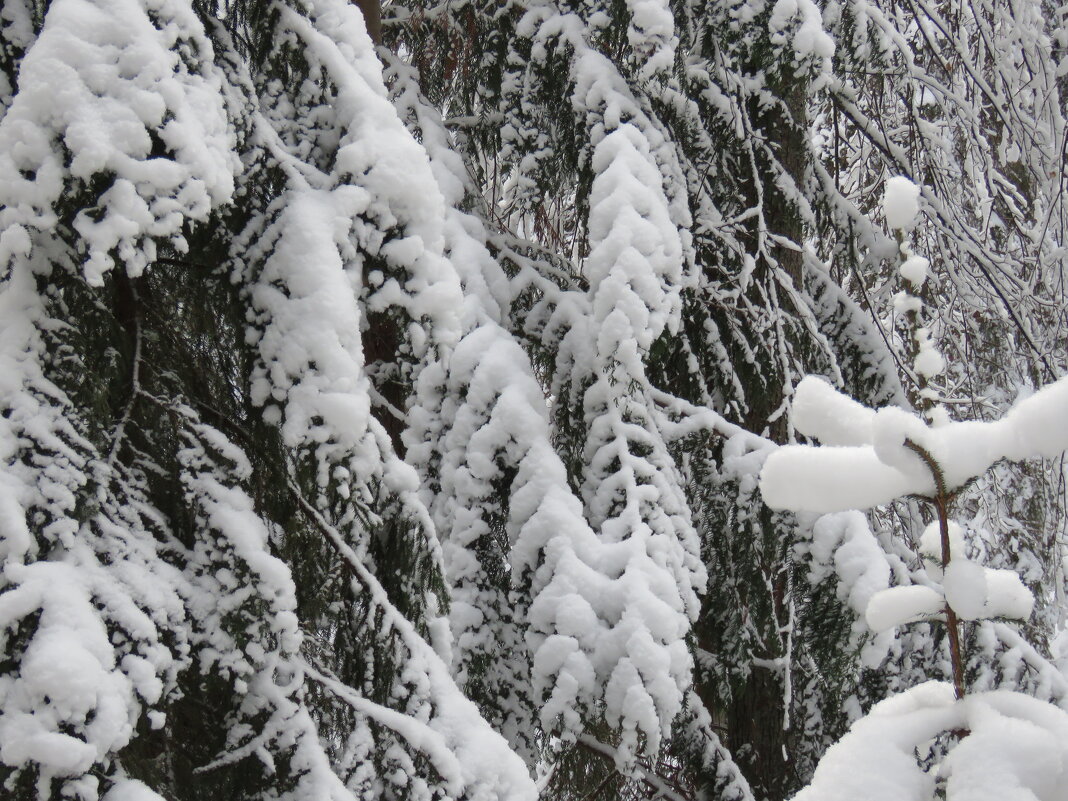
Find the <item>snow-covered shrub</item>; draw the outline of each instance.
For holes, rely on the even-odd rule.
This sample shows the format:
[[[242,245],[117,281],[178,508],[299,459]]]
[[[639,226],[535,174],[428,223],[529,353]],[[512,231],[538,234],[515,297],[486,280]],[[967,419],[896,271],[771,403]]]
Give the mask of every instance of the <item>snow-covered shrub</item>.
[[[888,503],[903,495],[927,497],[937,509],[937,519],[924,532],[918,546],[927,563],[925,583],[875,589],[865,580],[862,597],[856,588],[849,597],[862,601],[868,625],[876,632],[922,620],[941,620],[950,630],[951,650],[961,648],[953,633],[959,622],[993,618],[1027,620],[1035,599],[1014,571],[988,568],[971,559],[961,527],[947,517],[951,495],[999,460],[1057,456],[1068,448],[1068,378],[1057,381],[1015,405],[1001,420],[989,423],[946,421],[934,426],[898,408],[868,409],[834,390],[821,379],[808,376],[796,389],[793,422],[798,431],[825,444],[784,446],[769,456],[761,473],[761,493],[771,507],[827,515]],[[824,756],[810,785],[798,799],[931,799],[938,787],[948,799],[1000,798],[1059,799],[1067,755],[1064,743],[1068,714],[1057,706],[1006,689],[966,694],[960,650],[952,654],[953,684],[931,682],[879,703]],[[874,575],[876,586],[889,578],[877,547],[866,561],[865,575]],[[853,519],[866,528],[862,516]]]

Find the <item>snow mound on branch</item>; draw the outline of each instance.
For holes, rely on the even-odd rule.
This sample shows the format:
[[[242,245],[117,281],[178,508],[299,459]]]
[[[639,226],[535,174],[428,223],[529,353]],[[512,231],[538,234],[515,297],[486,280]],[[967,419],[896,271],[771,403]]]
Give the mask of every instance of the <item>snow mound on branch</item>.
[[[875,539],[864,516],[856,512],[845,512],[821,517],[814,525],[811,552],[816,564],[825,565],[833,561],[835,571],[840,581],[838,596],[857,612],[863,613],[873,595],[886,586],[890,577],[890,568],[884,552]],[[815,573],[810,578],[815,582],[823,578],[823,574]]]
[[[986,605],[986,577],[983,567],[977,563],[964,558],[954,558],[945,568],[942,583],[946,601],[960,619],[967,620],[975,620],[983,617]]]
[[[627,0],[627,5],[632,17],[628,29],[628,41],[635,54],[643,59],[642,75],[650,75],[656,72],[666,72],[673,67],[678,40],[675,34],[674,17],[666,0]]]
[[[942,552],[941,535],[939,522],[935,520],[925,527],[918,544],[920,553],[928,559],[940,562],[942,558]],[[950,546],[950,554],[954,557],[966,555],[966,544],[963,527],[957,522],[950,520],[947,527]]]
[[[581,18],[536,5],[517,26],[517,32],[545,51],[570,46],[571,105],[577,122],[586,126],[592,174],[589,221],[590,251],[582,266],[589,292],[569,292],[557,302],[543,331],[557,346],[552,385],[553,404],[583,431],[581,493],[593,538],[580,533],[571,543],[547,544],[544,566],[555,566],[530,613],[533,625],[548,636],[537,647],[535,675],[559,675],[546,710],[561,718],[561,737],[575,739],[572,722],[581,716],[581,703],[598,704],[608,725],[619,729],[620,741],[612,756],[623,771],[635,769],[638,757],[655,755],[681,712],[693,665],[685,638],[699,610],[698,595],[706,576],[678,470],[665,441],[644,362],[657,337],[680,330],[682,308],[681,289],[693,264],[689,230],[692,220],[677,152],[649,117],[614,64],[589,43]],[[528,135],[514,129],[503,132],[509,149]],[[605,631],[595,638],[599,620]]]
[[[18,90],[0,126],[0,229],[17,224],[48,231],[57,219],[54,208],[75,181],[87,187],[99,182],[108,188],[87,202],[72,224],[86,247],[85,278],[98,286],[117,258],[133,276],[155,259],[155,240],[167,238],[180,253],[187,248],[181,231],[189,221],[204,220],[212,209],[231,200],[238,161],[232,147],[233,134],[222,99],[223,78],[214,65],[213,47],[191,5],[181,2],[120,0],[58,0],[49,5],[41,34],[21,63]]]
[[[26,249],[15,247],[17,255],[0,293],[0,555],[5,560],[0,575],[0,651],[7,662],[0,676],[0,758],[16,779],[33,771],[44,788],[57,779],[65,790],[96,783],[90,772],[131,742],[139,717],[171,694],[188,642],[181,626],[185,613],[179,593],[186,583],[158,554],[157,530],[147,528],[142,495],[127,484],[120,503],[111,488],[123,482],[99,457],[68,415],[71,400],[44,376],[40,359],[47,346],[40,330],[51,322],[37,289],[40,263],[26,259]]]
[[[892,573],[890,562],[872,532],[865,516],[857,511],[851,511],[825,515],[816,520],[812,529],[812,540],[809,551],[811,558],[809,581],[814,585],[825,579],[832,569],[838,580],[836,595],[858,615],[852,625],[852,636],[855,642],[862,642],[861,658],[864,665],[874,668],[881,662],[890,640],[889,633],[870,641],[869,627],[865,625],[863,618],[874,596],[885,590]]]
[[[856,722],[842,740],[830,748],[817,767],[811,784],[794,797],[794,801],[928,801],[935,797],[936,781],[945,780],[945,801],[1062,801],[1068,776],[1068,713],[1047,703],[1017,693],[1002,691],[975,694],[957,701],[951,684],[929,681],[876,705],[868,716]],[[924,753],[929,742],[939,734],[959,730],[969,731],[941,763],[926,769],[915,756]]]
[[[679,233],[671,218],[667,199],[660,188],[662,178],[651,156],[649,143],[637,126],[627,123],[607,134],[594,150],[592,167],[597,174],[591,191],[589,224],[592,247],[584,268],[590,284],[594,316],[607,327],[606,337],[633,336],[639,349],[646,350],[667,326],[675,327],[680,303],[677,287],[682,277],[683,256]],[[618,315],[626,316],[609,325]]]
[[[874,411],[834,389],[825,379],[817,376],[807,376],[796,386],[793,399],[791,422],[798,432],[818,439],[826,445],[857,445],[870,444],[872,440],[872,426]]]
[[[887,224],[892,230],[903,230],[912,228],[919,213],[919,201],[920,191],[919,187],[907,178],[902,176],[891,177],[886,183],[883,204],[883,209]]]
[[[917,585],[886,588],[874,594],[869,601],[865,615],[866,622],[873,631],[880,632],[911,622],[924,619],[943,611],[945,601],[942,594],[933,588]]]
[[[932,587],[917,585],[893,587],[874,593],[867,605],[865,617],[870,628],[876,633],[940,614],[947,605],[963,620],[976,620],[1000,617],[1024,620],[1030,618],[1035,598],[1013,570],[986,568],[972,561],[962,557],[953,559],[946,568],[940,586]]]
[[[165,801],[162,797],[140,781],[129,779],[120,779],[114,783],[109,791],[102,797],[100,801]]]
[[[900,265],[899,270],[900,275],[911,283],[916,287],[921,287],[926,280],[930,263],[929,260],[923,257],[913,255],[908,258]]]
[[[962,620],[975,620],[996,617],[1002,617],[1025,620],[1030,617],[1034,604],[1034,597],[1014,570],[986,568],[966,558],[954,558],[945,569],[942,584],[947,603]]]
[[[0,595],[0,627],[8,630],[32,615],[39,614],[39,634],[33,638],[21,658],[20,673],[0,678],[0,759],[10,767],[35,762],[44,778],[80,776],[111,752],[117,751],[129,742],[139,710],[133,680],[121,672],[105,624],[94,605],[93,596],[99,588],[74,566],[58,563],[40,562],[29,565],[8,565],[4,576],[18,584]],[[151,686],[142,689],[156,701],[162,688],[153,675]]]
[[[1056,381],[1013,407],[1001,420],[993,422],[954,422],[931,428],[916,416],[893,407],[870,411],[811,376],[800,384],[797,392],[803,399],[798,430],[831,443],[827,446],[787,445],[770,454],[761,473],[760,486],[766,503],[773,508],[820,513],[869,508],[908,494],[932,495],[936,488],[931,469],[909,443],[926,451],[939,467],[948,490],[955,490],[1000,459],[1053,458],[1068,448],[1068,377]]]
[[[589,373],[595,379],[582,398],[588,434],[584,450],[585,467],[582,490],[592,525],[599,530],[602,548],[597,560],[605,590],[601,610],[611,629],[599,643],[593,660],[599,674],[608,676],[604,684],[605,719],[622,730],[616,758],[625,769],[641,751],[656,753],[680,711],[693,664],[684,640],[698,609],[697,592],[706,579],[679,474],[652,414],[651,387],[643,362],[656,337],[677,328],[680,310],[679,288],[684,262],[682,243],[662,181],[652,143],[639,126],[625,122],[609,130],[594,148],[590,219],[591,250],[584,267],[589,277],[592,318],[567,334],[577,348],[597,330]],[[611,81],[590,85],[586,99],[604,92],[610,100]],[[609,103],[604,121],[606,129],[612,126]]]
[[[787,39],[787,32],[796,20],[796,28],[790,41],[795,54],[801,58],[813,56],[829,60],[835,53],[835,40],[824,30],[822,15],[818,6],[811,0],[777,0],[768,23],[772,44],[783,44]]]

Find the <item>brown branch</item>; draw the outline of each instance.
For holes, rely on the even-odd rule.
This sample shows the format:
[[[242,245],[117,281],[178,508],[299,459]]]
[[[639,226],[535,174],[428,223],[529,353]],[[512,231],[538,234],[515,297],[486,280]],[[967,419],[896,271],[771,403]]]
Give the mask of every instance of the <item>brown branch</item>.
[[[947,491],[944,474],[940,466],[929,451],[910,439],[905,439],[904,446],[918,455],[931,471],[936,487],[936,496],[929,501],[935,506],[939,521],[942,556],[941,563],[944,570],[952,558],[948,526],[948,508],[953,496]],[[958,700],[963,698],[965,694],[963,660],[960,639],[960,624],[955,612],[947,602],[945,607],[946,623],[948,633],[955,695]]]

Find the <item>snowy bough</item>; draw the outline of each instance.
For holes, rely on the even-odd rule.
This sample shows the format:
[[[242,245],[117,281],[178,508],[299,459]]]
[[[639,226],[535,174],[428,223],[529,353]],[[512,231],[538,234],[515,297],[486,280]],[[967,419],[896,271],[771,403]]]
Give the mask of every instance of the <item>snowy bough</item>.
[[[761,491],[769,507],[827,515],[816,525],[867,526],[856,512],[906,496],[922,497],[934,506],[937,520],[925,531],[919,546],[927,561],[926,582],[866,592],[866,620],[876,632],[920,620],[940,620],[949,630],[953,682],[929,681],[879,703],[824,755],[810,784],[796,799],[830,801],[861,798],[926,801],[943,793],[946,799],[1052,799],[1061,797],[1068,774],[1068,712],[1021,693],[1004,690],[966,692],[958,632],[959,622],[1001,618],[1027,620],[1035,599],[1013,571],[990,569],[969,558],[962,528],[948,517],[954,494],[1001,459],[1053,458],[1068,449],[1068,379],[1060,380],[1016,404],[1001,420],[993,422],[943,422],[932,426],[900,408],[869,409],[837,392],[821,379],[808,376],[796,389],[792,421],[797,431],[825,444],[784,446],[769,456],[761,474]],[[880,574],[877,563],[869,573]]]
[[[439,363],[459,338],[460,282],[444,254],[445,206],[423,149],[407,132],[390,102],[360,13],[346,2],[237,2],[224,9],[185,0],[58,0],[42,4],[14,1],[0,13],[0,706],[0,796],[18,798],[139,801],[166,799],[523,799],[536,795],[526,767],[457,687],[434,634],[444,626],[443,554],[414,470],[403,462],[399,415],[420,372]]]

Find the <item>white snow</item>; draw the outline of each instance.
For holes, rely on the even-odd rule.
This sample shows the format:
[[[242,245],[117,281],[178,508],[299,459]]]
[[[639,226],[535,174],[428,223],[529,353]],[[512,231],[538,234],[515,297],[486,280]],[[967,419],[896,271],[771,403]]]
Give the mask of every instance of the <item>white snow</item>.
[[[900,176],[895,176],[886,181],[883,200],[883,211],[888,226],[893,230],[908,230],[914,226],[919,212],[919,204],[920,188],[906,177]]]
[[[185,616],[177,589],[185,585],[179,574],[159,557],[155,535],[146,530],[136,489],[127,487],[122,510],[107,487],[122,479],[112,474],[66,417],[71,401],[43,376],[40,359],[46,347],[40,330],[48,321],[37,288],[42,254],[25,247],[27,238],[15,225],[0,237],[0,248],[8,248],[9,272],[0,292],[0,405],[0,536],[4,561],[0,581],[0,651],[11,657],[11,664],[0,678],[0,760],[10,767],[35,770],[46,785],[54,779],[72,788],[84,782],[89,771],[129,743],[140,714],[174,690],[174,674],[184,663],[179,651],[189,646],[178,626]],[[172,640],[174,651],[160,643],[165,631]],[[90,506],[84,489],[95,482]],[[49,454],[47,459],[25,458],[35,452]]]
[[[915,491],[914,487],[919,486],[921,491],[933,491],[933,482],[900,471],[880,461],[872,447],[847,447],[787,445],[776,450],[769,456],[760,475],[760,488],[765,501],[771,508],[822,513],[871,508]]]
[[[811,553],[815,565],[832,563],[840,580],[838,596],[859,614],[864,614],[872,597],[887,586],[890,576],[890,570],[885,554],[872,533],[864,516],[857,512],[843,512],[820,517],[814,525]],[[814,581],[821,579],[822,575],[816,574],[809,577]]]
[[[799,18],[790,40],[793,50],[797,57],[802,58],[813,56],[823,59],[830,59],[835,53],[835,41],[824,28],[822,15],[818,6],[811,0],[777,0],[768,22],[768,27],[773,44],[782,44],[792,24]]]
[[[100,801],[166,801],[141,781],[130,779],[119,779],[113,783],[111,789],[101,797]]]
[[[922,299],[908,292],[902,291],[895,294],[892,302],[895,313],[899,315],[904,316],[910,313],[919,313],[923,308],[923,304]]]
[[[41,33],[20,64],[19,88],[0,125],[0,232],[15,223],[47,233],[55,221],[54,207],[73,178],[89,182],[96,176],[109,176],[108,188],[89,201],[97,206],[92,216],[84,209],[73,221],[85,247],[84,277],[97,286],[117,255],[131,275],[139,275],[155,257],[155,240],[169,240],[179,252],[186,250],[182,224],[205,219],[211,209],[230,201],[239,164],[232,147],[233,132],[224,107],[223,76],[214,64],[212,43],[189,4],[155,0],[144,4],[133,0],[59,0],[49,5]],[[153,154],[153,136],[166,147],[167,153]],[[179,58],[179,41],[188,58]]]
[[[822,515],[813,525],[810,552],[811,558],[809,580],[814,584],[822,580],[832,566],[838,578],[837,597],[848,605],[856,615],[852,627],[852,636],[857,643],[861,643],[861,663],[868,667],[876,667],[881,663],[891,642],[890,633],[871,638],[869,628],[865,623],[865,616],[874,595],[885,589],[890,579],[892,569],[886,554],[880,546],[869,526],[866,517],[858,511]]]
[[[1016,571],[1009,569],[997,569],[985,568],[986,593],[984,617],[1002,617],[1026,621],[1030,619],[1035,603],[1034,595],[1025,585]]]
[[[918,543],[918,551],[931,562],[940,564],[943,557],[942,548],[940,523],[936,519],[926,526]],[[960,524],[950,519],[947,524],[950,552],[952,558],[967,556],[966,542],[963,529]]]
[[[421,682],[420,691],[428,701],[424,710],[416,716],[386,709],[363,698],[357,691],[337,683],[309,664],[303,667],[308,675],[334,692],[357,711],[390,728],[445,771],[443,778],[462,795],[467,794],[474,798],[531,801],[537,797],[537,790],[523,763],[500,734],[494,731],[480,715],[476,706],[457,687],[446,665],[406,617],[391,603],[385,590],[340,533],[317,511],[308,505],[304,508],[311,514],[354,574],[369,600],[382,616],[388,629],[395,631],[406,654],[406,675]]]
[[[936,615],[943,610],[945,603],[943,595],[935,589],[919,585],[910,585],[884,589],[874,594],[869,601],[865,615],[866,622],[873,631],[879,632]]]
[[[942,471],[949,491],[957,488],[983,472],[999,459],[1052,458],[1068,449],[1068,378],[1062,378],[1016,404],[1001,420],[993,422],[950,422],[931,428],[919,417],[890,406],[870,415],[870,445],[842,446],[789,445],[770,454],[761,473],[760,486],[766,503],[773,508],[822,513],[852,509],[866,509],[908,494],[932,495],[935,487],[930,468],[904,444],[907,438],[930,453]],[[859,430],[867,433],[865,416],[854,411],[848,424],[839,429],[817,422],[816,429],[830,434],[832,440],[859,439]],[[827,394],[821,402],[825,408],[853,409],[851,399]],[[805,411],[806,420],[816,419],[819,415],[811,409]]]
[[[927,278],[930,263],[928,259],[920,256],[912,255],[903,261],[899,267],[899,271],[900,275],[912,284],[914,288],[918,289],[923,285]]]
[[[667,0],[626,0],[631,17],[628,29],[628,41],[634,53],[642,62],[642,76],[648,76],[658,72],[668,72],[674,65],[675,52],[678,42],[675,32],[674,18]]]
[[[869,715],[857,721],[843,739],[829,749],[817,767],[811,784],[794,797],[794,801],[925,801],[935,797],[935,778],[945,778],[945,801],[1062,801],[1068,778],[1068,713],[1054,706],[1022,694],[1000,691],[972,694],[956,702],[951,685],[929,681],[876,705]],[[919,763],[915,754],[925,752],[927,743],[942,732],[965,729],[969,735],[951,745],[947,757],[929,768]]]
[[[537,631],[546,633],[544,661],[535,662],[536,673],[562,666],[547,709],[573,727],[586,703],[600,704],[607,721],[618,728],[621,738],[614,755],[623,770],[633,769],[639,756],[656,754],[682,708],[692,666],[685,637],[700,608],[697,593],[706,579],[679,472],[665,442],[644,361],[656,337],[679,330],[682,289],[691,260],[685,233],[691,220],[677,153],[649,117],[616,66],[586,40],[584,24],[576,15],[555,13],[551,7],[534,6],[520,27],[538,46],[558,47],[561,39],[573,48],[571,108],[589,130],[591,177],[588,254],[581,266],[590,290],[560,297],[545,328],[558,347],[551,394],[586,430],[580,491],[595,542],[560,543],[561,552],[545,554],[556,575],[539,570],[538,583],[545,587],[530,612]],[[576,633],[592,615],[559,615],[566,605],[577,604],[576,594],[587,600],[605,629]],[[561,733],[574,739],[575,728]]]
[[[985,616],[987,591],[985,570],[981,565],[964,557],[954,557],[945,568],[942,583],[946,601],[961,620],[976,620]]]
[[[0,624],[7,628],[34,612],[41,611],[37,633],[22,656],[20,672],[0,678],[0,757],[8,766],[36,762],[44,775],[51,777],[74,777],[87,772],[93,764],[129,742],[137,709],[131,682],[116,669],[115,656],[104,625],[91,602],[90,589],[76,569],[64,564],[41,562],[25,566],[9,565],[4,574],[18,584],[0,597]]]
[[[930,331],[925,328],[918,328],[914,334],[918,345],[918,352],[914,360],[913,366],[917,373],[929,380],[944,372],[946,366],[944,358],[931,339]]]
[[[818,440],[826,445],[862,445],[871,443],[873,434],[872,427],[875,412],[834,389],[826,379],[816,376],[806,376],[797,386],[793,394],[791,422],[798,432]]]
[[[947,602],[962,620],[974,620],[1001,617],[1023,620],[1030,619],[1034,604],[1034,597],[1015,571],[1006,569],[995,569],[987,568],[965,558],[954,557],[944,571],[942,584]]]

